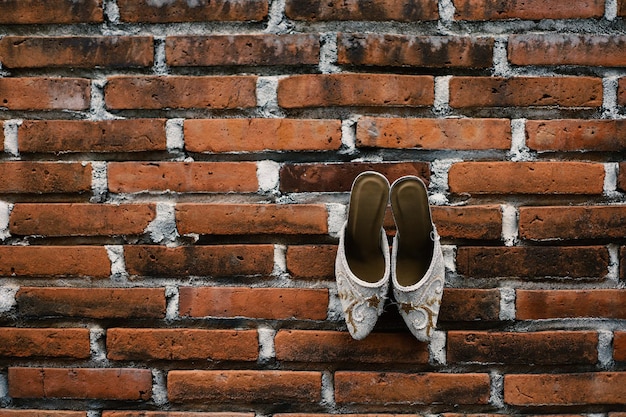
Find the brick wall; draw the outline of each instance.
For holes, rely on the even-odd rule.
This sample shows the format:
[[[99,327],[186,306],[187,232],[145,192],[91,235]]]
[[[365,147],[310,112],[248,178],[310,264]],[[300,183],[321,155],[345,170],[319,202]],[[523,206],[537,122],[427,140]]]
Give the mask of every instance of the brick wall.
[[[414,414],[452,416],[490,414],[626,416],[626,161],[626,0],[351,0],[337,1],[301,0],[1,0],[0,5],[0,289],[0,417],[136,417],[279,416],[287,414]],[[357,343],[349,337],[340,310],[333,273],[338,230],[344,220],[352,178],[365,169],[379,170],[393,180],[405,174],[420,175],[429,185],[434,219],[442,238],[448,273],[438,329],[429,344],[417,342],[408,332],[394,306],[389,304],[372,335]],[[385,225],[393,235],[393,219],[388,215]]]

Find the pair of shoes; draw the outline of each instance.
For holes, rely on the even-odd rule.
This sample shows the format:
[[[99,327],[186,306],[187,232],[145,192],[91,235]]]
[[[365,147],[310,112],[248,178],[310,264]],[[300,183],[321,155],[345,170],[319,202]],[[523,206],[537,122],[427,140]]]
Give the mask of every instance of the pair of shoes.
[[[354,339],[363,339],[370,333],[383,310],[391,281],[393,288],[393,294],[401,315],[414,336],[421,341],[429,341],[436,324],[442,297],[445,278],[445,270],[439,238],[431,217],[426,187],[418,177],[406,176],[397,180],[390,186],[388,180],[378,172],[368,171],[357,176],[352,186],[347,220],[341,231],[335,266],[338,293],[349,332]],[[386,234],[383,227],[384,214],[390,200],[397,228],[391,256]]]

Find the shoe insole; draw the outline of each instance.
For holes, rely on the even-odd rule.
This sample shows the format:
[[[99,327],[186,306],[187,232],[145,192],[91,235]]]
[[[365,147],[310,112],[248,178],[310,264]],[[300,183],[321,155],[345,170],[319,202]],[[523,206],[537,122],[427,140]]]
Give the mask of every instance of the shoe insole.
[[[395,184],[391,192],[391,200],[393,213],[397,228],[398,238],[395,242],[398,246],[396,254],[396,277],[399,284],[403,286],[410,286],[415,284],[422,278],[429,268],[433,252],[433,242],[431,238],[432,228],[432,222],[429,208],[427,191],[424,185],[420,180],[408,178]]]
[[[361,280],[371,283],[375,283],[383,277],[385,269],[385,258],[381,248],[381,230],[389,197],[389,185],[385,177],[377,174],[367,174],[357,177],[353,185],[350,198],[348,220],[345,235],[345,251],[348,264],[352,272]]]

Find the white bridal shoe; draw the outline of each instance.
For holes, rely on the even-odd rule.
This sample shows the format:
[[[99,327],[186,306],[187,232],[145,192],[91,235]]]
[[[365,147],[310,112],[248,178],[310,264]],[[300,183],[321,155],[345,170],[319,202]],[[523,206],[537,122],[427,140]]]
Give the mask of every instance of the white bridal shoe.
[[[371,332],[383,310],[389,287],[390,265],[389,247],[386,234],[383,228],[384,215],[388,204],[390,187],[387,179],[377,172],[367,171],[357,176],[352,186],[347,220],[341,231],[335,266],[335,271],[339,296],[349,332],[353,338],[359,340],[364,338]]]
[[[438,234],[432,220],[426,187],[418,177],[406,176],[395,181],[391,187],[391,206],[397,229],[393,242],[391,271],[394,297],[398,305],[400,313],[413,335],[420,341],[429,341],[437,322],[445,280],[445,267]]]

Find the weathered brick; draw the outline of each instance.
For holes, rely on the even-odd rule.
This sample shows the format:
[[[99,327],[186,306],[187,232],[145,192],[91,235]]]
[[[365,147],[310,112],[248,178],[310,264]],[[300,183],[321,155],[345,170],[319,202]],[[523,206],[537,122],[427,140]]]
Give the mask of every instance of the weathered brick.
[[[437,228],[439,235],[445,238],[462,239],[475,239],[500,240],[502,236],[502,214],[499,206],[491,205],[480,205],[478,206],[450,207],[440,206],[431,207],[433,220]]]
[[[163,318],[165,314],[165,289],[153,288],[69,288],[57,287],[53,288],[39,287],[21,287],[16,295],[17,306],[20,315],[29,316],[57,316],[100,319],[109,318],[137,319],[142,318]]]
[[[0,24],[58,24],[81,23],[101,23],[104,19],[102,5],[102,0],[48,0],[44,3],[39,0],[3,0],[0,6]]]
[[[285,34],[281,35],[267,34],[256,34],[254,35],[222,35],[200,36],[171,36],[166,38],[166,55],[168,65],[175,67],[180,66],[215,66],[238,65],[315,65],[319,64],[320,46],[319,34]]]
[[[558,77],[515,77],[511,78],[491,77],[473,77],[459,76],[450,78],[449,90],[450,94],[450,106],[454,108],[481,107],[545,107],[549,106],[570,107],[601,107],[603,98],[602,79],[591,77],[571,77],[566,76]]]
[[[0,163],[0,193],[48,194],[53,193],[83,193],[91,191],[92,173],[91,164],[78,162],[69,162],[65,163],[55,162],[7,161]]]
[[[108,278],[111,273],[110,262],[105,248],[101,246],[6,246],[0,246],[0,276],[13,276],[25,278],[40,277],[78,277],[87,276],[97,278]]]
[[[334,271],[337,246],[333,245],[291,245],[287,247],[286,258],[286,262],[287,270],[293,279],[335,279]]]
[[[597,354],[598,336],[596,332],[586,331],[548,331],[523,333],[509,332],[459,331],[449,331],[447,339],[447,363],[500,363],[510,365],[516,364],[523,365],[593,365],[597,364]]]
[[[84,368],[33,368],[9,367],[8,374],[9,395],[14,398],[48,398],[120,400],[147,400],[151,397],[152,389],[152,375],[150,370],[142,369],[110,368],[106,369]]]
[[[604,16],[605,9],[603,0],[529,0],[498,1],[494,0],[453,0],[456,20],[483,20],[520,19],[536,20],[547,19],[600,18]]]
[[[516,294],[516,300],[517,320],[534,320],[558,318],[595,318],[626,319],[626,291],[617,289],[569,290],[527,290],[517,289]]]
[[[200,119],[186,120],[184,124],[185,146],[186,150],[193,152],[221,153],[230,152],[282,151],[317,151],[338,150],[341,145],[341,122],[337,120],[277,119],[265,119],[253,118],[251,119]]]
[[[410,0],[399,2],[392,0],[377,0],[365,2],[357,0],[350,0],[339,2],[329,2],[318,0],[303,1],[297,0],[287,0],[285,12],[288,17],[295,20],[318,21],[344,20],[363,21],[385,21],[390,20],[404,22],[425,21],[436,20],[438,16],[437,4],[431,1],[423,0]]]
[[[111,360],[187,360],[232,361],[256,361],[258,357],[258,338],[256,330],[215,330],[193,329],[138,329],[115,328],[107,330],[107,357]]]
[[[90,81],[82,78],[57,78],[30,77],[26,78],[0,78],[0,108],[5,108],[9,110],[87,110],[90,105]]]
[[[411,373],[340,371],[335,373],[335,398],[337,403],[342,404],[356,403],[373,404],[479,404],[487,404],[490,390],[489,375],[480,373],[470,374],[448,373],[423,373],[417,374]]]
[[[541,151],[612,151],[620,152],[626,150],[626,120],[588,120],[570,119],[568,120],[527,120],[526,125],[526,133],[527,137],[526,144],[530,149]]]
[[[274,245],[235,245],[183,246],[172,248],[150,245],[130,245],[124,247],[124,256],[127,272],[132,276],[184,277],[193,276],[214,276],[261,275],[268,276],[272,273],[274,264]]]
[[[553,34],[528,34],[510,35],[508,43],[508,57],[510,62],[515,65],[546,65],[550,66],[563,65],[621,67],[626,66],[626,56],[622,53],[626,47],[626,36],[621,35],[597,35]]]
[[[42,410],[28,409],[24,410],[12,409],[2,409],[0,412],[0,417],[87,417],[87,412],[83,411],[71,411],[49,410]]]
[[[443,296],[441,308],[439,316],[439,321],[448,322],[490,322],[499,320],[500,308],[500,292],[496,289],[445,288]]]
[[[355,341],[347,332],[300,330],[280,330],[275,338],[276,359],[280,361],[301,362],[309,363],[314,362],[333,362],[396,363],[427,364],[429,359],[428,345],[418,342],[410,333],[371,333],[365,340]]]
[[[268,0],[198,0],[191,2],[184,0],[176,0],[164,2],[148,2],[141,0],[117,0],[120,13],[120,20],[124,22],[145,22],[158,23],[181,22],[224,21],[261,21],[267,16],[269,9]]]
[[[80,328],[0,328],[0,357],[28,358],[33,357],[60,358],[86,359],[90,357],[90,343],[89,330]]]
[[[212,192],[227,193],[234,192],[243,193],[256,192],[259,187],[256,173],[258,165],[254,162],[111,162],[108,166],[108,187],[111,192],[118,193],[132,193],[145,191],[160,192],[167,191],[185,193],[198,192],[202,193]]]
[[[540,240],[561,239],[565,240],[621,238],[626,234],[626,206],[591,206],[519,207],[519,230],[521,239]]]
[[[196,412],[190,411],[188,412],[182,411],[111,411],[103,411],[102,417],[226,417],[226,415],[229,417],[255,417],[255,413],[231,412],[226,413],[218,412]]]
[[[451,193],[490,194],[603,194],[605,169],[602,163],[573,162],[499,162],[462,162],[453,164],[449,171],[449,185]]]
[[[48,204],[26,203],[16,203],[11,213],[9,229],[12,235],[74,236],[141,235],[156,215],[156,206],[152,204],[125,204],[121,205],[76,203],[58,203]]]
[[[613,346],[613,356],[614,360],[622,362],[626,360],[626,331],[614,331]]]
[[[414,175],[423,178],[427,184],[430,177],[430,164],[426,162],[405,162],[391,163],[385,162],[379,163],[359,162],[357,163],[310,163],[288,164],[283,165],[280,170],[280,191],[285,192],[344,192],[349,191],[356,176],[365,171],[376,171],[386,176],[391,182],[405,175]]]
[[[223,109],[250,108],[256,106],[256,76],[114,76],[109,78],[105,88],[105,102],[108,109],[115,110],[138,109],[187,109],[200,108]]]
[[[273,319],[291,319],[322,320],[326,319],[329,295],[327,290],[321,289],[271,288],[222,287],[180,287],[179,292],[179,308],[181,316],[198,317],[243,317]]]
[[[105,67],[148,67],[153,65],[153,38],[148,36],[104,36],[90,37],[68,36],[59,37],[27,36],[6,36],[0,40],[0,59],[5,68],[35,68],[58,67],[86,68]]]
[[[373,74],[342,73],[344,74],[316,74],[294,75],[280,80],[278,86],[278,105],[285,108],[296,108],[338,106],[356,106],[391,107],[395,106],[410,107],[417,107],[433,105],[434,99],[434,78],[430,76],[408,75]]]
[[[553,374],[504,375],[504,400],[507,404],[523,406],[558,405],[599,405],[603,404],[618,405],[626,404],[626,372],[597,372],[593,373]]]
[[[338,63],[345,65],[444,68],[458,67],[465,68],[487,68],[492,67],[494,38],[461,36],[419,36],[380,34],[364,34],[338,33]]]
[[[511,277],[535,278],[552,277],[583,278],[603,278],[608,274],[610,261],[607,248],[602,246],[567,247],[550,246],[533,246],[529,247],[458,247],[456,256],[457,272],[470,278]]]
[[[315,403],[321,401],[321,373],[309,371],[268,371],[234,370],[204,371],[198,370],[182,371],[169,371],[167,387],[169,400],[174,403],[204,402],[217,403],[249,402],[278,404],[283,403]]]
[[[193,203],[181,203],[176,206],[176,215],[178,231],[182,234],[192,233],[222,235],[257,234],[284,234],[288,235],[301,234],[326,234],[328,231],[326,206],[316,204],[211,204]]]
[[[511,143],[511,128],[509,119],[444,119],[361,117],[357,123],[356,147],[372,147],[404,149],[408,148],[429,149],[480,150],[495,149],[510,149]]]
[[[165,119],[129,119],[127,120],[104,120],[100,121],[70,120],[26,120],[18,127],[18,148],[20,153],[64,153],[87,152],[101,153],[106,152],[133,152],[166,151]]]

